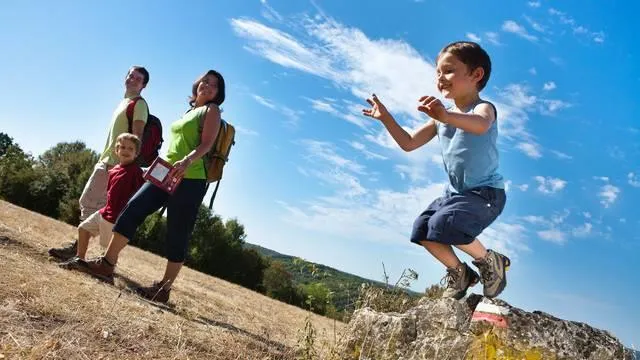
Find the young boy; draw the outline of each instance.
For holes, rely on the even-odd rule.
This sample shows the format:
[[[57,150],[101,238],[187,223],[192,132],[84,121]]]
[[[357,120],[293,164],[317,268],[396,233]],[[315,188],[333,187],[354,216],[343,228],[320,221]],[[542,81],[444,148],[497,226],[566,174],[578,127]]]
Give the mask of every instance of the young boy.
[[[411,135],[401,128],[375,94],[367,102],[373,107],[363,110],[364,115],[380,120],[392,137],[404,151],[412,151],[424,145],[437,136],[441,144],[444,167],[450,183],[443,196],[435,200],[415,220],[411,237],[411,241],[424,247],[447,268],[445,297],[460,299],[466,294],[467,289],[481,280],[484,286],[484,295],[489,298],[497,297],[506,286],[506,272],[511,262],[507,257],[494,251],[486,249],[476,237],[494,221],[503,210],[506,200],[503,178],[498,172],[499,160],[497,145],[498,126],[496,122],[497,112],[494,105],[480,98],[479,93],[486,85],[491,72],[490,56],[477,44],[472,42],[454,42],[443,48],[436,59],[436,77],[438,90],[444,97],[453,101],[454,105],[446,109],[440,101],[432,96],[421,96],[418,109],[432,119]],[[479,268],[480,276],[465,263],[459,260],[452,245],[473,257],[473,264]]]
[[[117,137],[121,134],[129,131],[141,139],[148,116],[148,105],[141,95],[142,90],[146,87],[149,81],[149,72],[142,66],[131,66],[124,80],[125,90],[124,97],[114,111],[107,136],[105,147],[88,180],[79,199],[80,211],[80,222],[84,221],[106,204],[106,192],[108,180],[108,171],[119,162],[114,153]],[[77,253],[77,240],[62,247],[49,249],[49,255],[63,261],[67,260]],[[127,110],[133,102],[132,124],[130,131]]]
[[[140,150],[141,143],[138,137],[129,133],[122,133],[117,138],[114,152],[120,163],[108,171],[107,200],[106,206],[95,212],[78,226],[78,242],[76,256],[60,264],[62,268],[72,269],[84,266],[89,241],[91,237],[100,236],[100,244],[106,248],[109,243],[112,233],[113,224],[130,199],[144,182],[142,169],[134,162]]]

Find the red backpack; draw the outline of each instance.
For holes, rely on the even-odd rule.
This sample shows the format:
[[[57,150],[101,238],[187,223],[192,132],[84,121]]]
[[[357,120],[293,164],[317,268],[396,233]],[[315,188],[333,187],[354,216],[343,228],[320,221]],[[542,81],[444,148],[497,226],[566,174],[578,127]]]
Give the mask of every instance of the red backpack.
[[[141,141],[141,146],[140,153],[136,161],[141,167],[149,167],[158,155],[163,142],[162,133],[162,125],[159,119],[155,116],[149,113],[144,129]],[[142,99],[142,97],[136,97],[131,99],[126,110],[126,114],[128,121],[128,129],[129,133],[132,133],[132,126],[134,109],[138,100]]]

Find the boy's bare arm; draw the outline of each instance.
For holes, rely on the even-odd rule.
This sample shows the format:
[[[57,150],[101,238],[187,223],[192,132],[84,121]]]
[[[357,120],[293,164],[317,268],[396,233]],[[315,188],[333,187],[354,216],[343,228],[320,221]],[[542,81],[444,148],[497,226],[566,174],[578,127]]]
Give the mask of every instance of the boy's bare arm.
[[[469,114],[453,112],[448,111],[444,118],[440,120],[462,130],[478,135],[484,134],[491,126],[495,118],[495,113],[493,107],[486,103],[482,103],[476,106],[472,114]]]
[[[374,93],[371,98],[366,100],[372,107],[371,109],[363,109],[363,114],[381,121],[396,143],[405,151],[412,151],[429,142],[436,134],[436,123],[432,120],[430,121],[412,135],[411,135],[400,126]]]
[[[412,134],[405,131],[391,116],[387,119],[380,120],[401,149],[407,152],[412,151],[426,144],[435,137],[437,132],[436,128],[436,124],[434,120],[430,120],[424,125]]]
[[[455,127],[474,134],[479,135],[484,134],[491,126],[495,118],[495,112],[492,106],[487,103],[481,103],[474,108],[473,114],[468,114],[449,111],[443,105],[440,100],[432,96],[423,96],[418,100],[421,104],[417,109],[426,114],[432,118],[441,122],[449,124]]]

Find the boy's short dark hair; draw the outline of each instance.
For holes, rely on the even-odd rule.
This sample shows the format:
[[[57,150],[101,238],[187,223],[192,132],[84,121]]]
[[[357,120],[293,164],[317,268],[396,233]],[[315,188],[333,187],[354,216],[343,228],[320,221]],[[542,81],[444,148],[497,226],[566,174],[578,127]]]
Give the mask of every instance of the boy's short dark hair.
[[[486,85],[490,77],[491,71],[491,61],[489,56],[485,50],[478,44],[474,42],[464,41],[458,41],[449,44],[442,49],[438,55],[438,58],[446,53],[450,53],[467,66],[472,71],[479,67],[483,68],[484,72],[484,77],[477,83],[478,91],[481,91]]]
[[[128,140],[134,144],[136,150],[136,154],[139,154],[141,146],[141,141],[136,135],[129,133],[122,133],[117,137],[116,142],[116,146],[118,145],[117,144],[124,140]]]
[[[144,67],[140,66],[132,66],[129,72],[134,71],[136,71],[143,75],[143,84],[146,86],[148,84],[150,76],[148,71]]]

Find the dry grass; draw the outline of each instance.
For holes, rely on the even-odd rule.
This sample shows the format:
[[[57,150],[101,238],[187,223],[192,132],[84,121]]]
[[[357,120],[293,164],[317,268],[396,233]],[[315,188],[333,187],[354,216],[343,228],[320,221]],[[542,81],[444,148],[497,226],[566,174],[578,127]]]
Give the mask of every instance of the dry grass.
[[[59,269],[46,255],[47,248],[60,245],[75,236],[76,228],[0,200],[0,359],[276,359],[294,359],[300,332],[305,326],[305,319],[309,316],[316,330],[316,347],[321,354],[329,352],[345,325],[274,300],[231,283],[185,268],[174,286],[170,307],[161,307],[142,300],[127,290],[125,285],[132,280],[145,285],[162,276],[165,259],[133,247],[123,250],[117,271],[116,286],[108,285],[83,274]],[[97,255],[100,250],[96,242],[92,242],[90,255]]]

